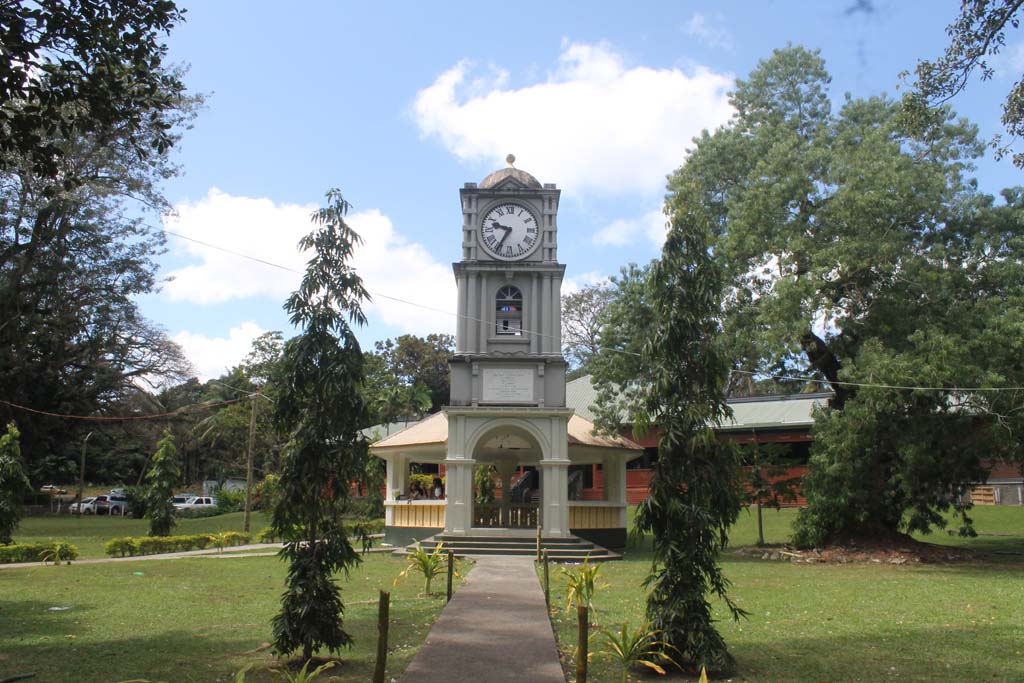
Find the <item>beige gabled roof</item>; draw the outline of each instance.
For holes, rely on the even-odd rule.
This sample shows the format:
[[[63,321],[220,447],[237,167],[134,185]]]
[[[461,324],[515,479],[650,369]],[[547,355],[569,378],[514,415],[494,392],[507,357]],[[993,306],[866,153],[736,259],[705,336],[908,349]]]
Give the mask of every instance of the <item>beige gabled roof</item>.
[[[446,444],[448,435],[448,423],[446,414],[439,412],[371,445],[371,450]],[[594,433],[594,426],[592,422],[574,414],[568,421],[568,444],[602,448],[614,448],[634,450],[642,450],[641,446],[624,437],[615,437],[599,436]]]
[[[406,428],[371,445],[370,449],[376,449],[437,444],[446,444],[448,434],[448,423],[446,415],[442,412],[438,412]]]
[[[631,440],[621,436],[600,436],[596,434],[594,424],[590,421],[578,415],[573,415],[570,419],[568,425],[568,441],[570,445],[578,445],[608,448],[621,448],[633,450],[643,450],[643,448]]]

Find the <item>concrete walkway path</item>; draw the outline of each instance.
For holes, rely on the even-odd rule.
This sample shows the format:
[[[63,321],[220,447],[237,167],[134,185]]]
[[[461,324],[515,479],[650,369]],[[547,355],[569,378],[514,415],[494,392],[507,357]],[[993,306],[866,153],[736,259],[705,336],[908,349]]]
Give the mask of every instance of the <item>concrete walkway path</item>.
[[[450,683],[454,682],[519,683],[566,683],[541,587],[531,558],[477,556],[476,564],[432,628],[424,644],[401,678],[402,683]]]

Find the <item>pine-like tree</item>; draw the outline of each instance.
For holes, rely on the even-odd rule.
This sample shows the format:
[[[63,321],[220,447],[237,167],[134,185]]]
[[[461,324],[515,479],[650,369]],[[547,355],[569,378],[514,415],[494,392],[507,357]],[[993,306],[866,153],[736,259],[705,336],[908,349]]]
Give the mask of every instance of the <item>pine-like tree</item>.
[[[721,344],[719,324],[722,273],[708,250],[708,221],[693,205],[683,188],[667,198],[673,222],[660,259],[654,266],[651,280],[654,324],[643,352],[652,380],[639,423],[656,420],[662,430],[648,498],[639,506],[633,533],[652,536],[654,560],[645,584],[651,588],[646,611],[653,628],[661,632],[666,654],[685,665],[725,670],[734,662],[713,622],[709,593],[719,596],[736,619],[745,614],[728,596],[728,583],[718,563],[718,552],[728,544],[728,529],[736,520],[742,503],[739,460],[736,448],[717,440],[714,427],[727,416],[726,393],[730,366]]]
[[[273,620],[275,650],[284,655],[299,649],[307,662],[321,646],[334,653],[353,642],[342,623],[344,607],[334,574],[358,564],[360,558],[350,543],[341,520],[349,495],[349,482],[360,479],[368,457],[367,443],[360,431],[367,417],[362,385],[364,380],[363,355],[350,323],[366,324],[362,306],[370,297],[349,262],[360,239],[344,220],[349,206],[338,190],[327,192],[328,206],[315,212],[311,218],[317,227],[300,241],[299,248],[314,250],[299,288],[284,304],[292,323],[303,331],[286,344],[282,359],[280,388],[275,407],[275,423],[290,436],[282,458],[279,501],[274,507],[272,524],[275,534],[286,542],[280,556],[288,560],[287,589],[283,595],[281,611]]]
[[[181,476],[177,450],[170,429],[165,429],[163,437],[158,443],[158,449],[151,461],[150,467],[146,475],[147,488],[145,493],[146,503],[146,516],[150,521],[150,536],[168,536],[176,524],[175,511],[172,503],[173,487],[179,483]]]

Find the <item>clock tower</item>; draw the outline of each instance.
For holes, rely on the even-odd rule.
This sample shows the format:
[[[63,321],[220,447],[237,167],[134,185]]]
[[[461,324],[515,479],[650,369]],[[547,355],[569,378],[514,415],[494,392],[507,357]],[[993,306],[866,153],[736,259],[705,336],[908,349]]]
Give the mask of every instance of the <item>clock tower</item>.
[[[456,350],[451,360],[451,395],[446,413],[450,427],[446,460],[448,505],[445,530],[451,534],[469,534],[472,527],[483,525],[473,514],[473,469],[478,466],[493,466],[502,481],[502,515],[510,508],[511,478],[516,468],[530,468],[539,480],[530,501],[514,501],[520,505],[533,504],[546,536],[567,536],[568,517],[564,494],[568,467],[567,422],[573,411],[565,407],[565,363],[561,351],[560,289],[566,266],[558,263],[557,220],[560,191],[552,184],[542,184],[532,175],[514,167],[515,157],[507,156],[508,166],[487,176],[479,183],[466,183],[460,192],[462,215],[461,235],[462,259],[453,265],[458,291]]]

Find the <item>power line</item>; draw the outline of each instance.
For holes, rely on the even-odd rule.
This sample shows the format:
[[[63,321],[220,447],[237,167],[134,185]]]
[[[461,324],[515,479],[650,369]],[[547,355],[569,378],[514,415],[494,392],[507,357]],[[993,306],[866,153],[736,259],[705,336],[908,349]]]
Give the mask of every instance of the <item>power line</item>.
[[[962,387],[956,388],[924,386],[909,386],[824,380],[820,378],[804,376],[786,376],[764,375],[753,371],[733,370],[734,372],[781,381],[807,381],[826,384],[862,388],[874,388],[898,390],[959,392],[963,393],[978,392],[1024,391],[1024,387]],[[211,244],[161,228],[167,234],[233,255],[285,271],[303,275],[301,271],[220,246]],[[378,292],[367,290],[371,295],[421,309],[439,313],[477,323],[489,323],[490,321],[468,315],[462,315]],[[603,347],[608,351],[641,358],[642,354],[612,347]],[[524,334],[557,339],[558,335],[549,334],[522,328]]]
[[[1024,391],[1024,387],[946,387],[924,386],[911,386],[853,382],[837,380],[835,381],[807,376],[795,376],[765,375],[756,372],[735,369],[732,372],[782,381],[807,381],[831,385],[838,385],[862,388],[876,388],[898,390],[927,391],[972,392]]]
[[[199,408],[208,409],[236,403],[246,400],[247,396],[242,398],[216,402],[191,404],[169,412],[150,415],[126,416],[102,416],[94,415],[90,416],[56,413],[37,409],[0,399],[0,403],[16,409],[36,414],[65,419],[102,422],[140,421],[160,419],[178,415],[191,408]]]

